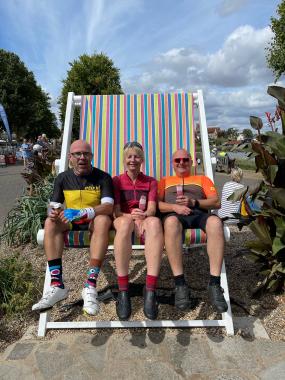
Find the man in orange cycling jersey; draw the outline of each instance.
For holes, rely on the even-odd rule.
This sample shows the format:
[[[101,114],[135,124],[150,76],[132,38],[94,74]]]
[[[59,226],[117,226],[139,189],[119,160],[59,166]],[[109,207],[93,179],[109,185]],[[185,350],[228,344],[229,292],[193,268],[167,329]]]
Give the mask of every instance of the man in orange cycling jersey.
[[[172,161],[173,167],[176,175],[162,178],[159,183],[159,209],[162,214],[162,219],[164,227],[165,245],[168,258],[174,276],[175,288],[175,306],[181,310],[186,310],[190,305],[190,291],[184,277],[182,258],[182,237],[183,229],[195,228],[199,228],[206,232],[207,236],[207,250],[209,258],[210,268],[210,277],[208,289],[210,301],[218,312],[222,313],[226,311],[228,307],[223,294],[223,290],[220,285],[220,276],[224,252],[224,243],[223,226],[220,218],[215,215],[209,213],[209,209],[220,209],[220,200],[216,189],[212,181],[207,177],[203,175],[191,175],[192,158],[188,152],[184,149],[179,149],[173,154]]]

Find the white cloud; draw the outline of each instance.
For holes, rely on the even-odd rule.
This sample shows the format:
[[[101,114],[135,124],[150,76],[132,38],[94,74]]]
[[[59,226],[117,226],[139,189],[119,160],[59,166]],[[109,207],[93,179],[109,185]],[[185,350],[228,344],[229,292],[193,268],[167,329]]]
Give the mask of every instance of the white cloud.
[[[263,82],[271,79],[272,74],[266,66],[265,57],[265,48],[272,37],[272,33],[269,27],[263,29],[257,30],[250,26],[241,26],[234,31],[226,40],[222,48],[215,53],[209,56],[209,60],[205,72],[207,79],[211,84],[231,87],[244,85],[253,84],[259,81]]]
[[[248,1],[249,0],[223,0],[219,6],[217,8],[218,14],[223,17],[226,16],[228,16],[239,11],[243,6],[245,6]]]
[[[248,128],[248,118],[250,114],[263,115],[270,107],[274,107],[274,101],[266,93],[267,84],[273,80],[272,74],[266,66],[265,55],[265,47],[272,36],[270,28],[256,29],[250,26],[241,26],[232,32],[226,39],[222,47],[217,52],[203,54],[196,50],[184,47],[175,48],[160,54],[153,58],[152,62],[146,64],[143,73],[127,78],[123,78],[123,85],[125,92],[131,92],[192,91],[200,88],[204,90],[208,119],[208,124],[226,128],[237,124],[241,128]]]

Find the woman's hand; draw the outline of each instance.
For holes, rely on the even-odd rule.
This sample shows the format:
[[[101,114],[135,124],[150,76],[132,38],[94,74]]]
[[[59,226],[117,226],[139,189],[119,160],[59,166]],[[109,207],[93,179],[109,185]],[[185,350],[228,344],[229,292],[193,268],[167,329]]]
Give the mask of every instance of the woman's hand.
[[[147,216],[145,211],[140,210],[142,209],[136,208],[131,211],[131,215],[133,220],[144,220],[146,217]]]

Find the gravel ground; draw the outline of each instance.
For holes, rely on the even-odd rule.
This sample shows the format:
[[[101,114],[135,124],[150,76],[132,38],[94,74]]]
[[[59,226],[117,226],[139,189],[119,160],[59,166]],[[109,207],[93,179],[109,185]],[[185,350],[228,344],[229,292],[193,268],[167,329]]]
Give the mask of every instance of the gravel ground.
[[[262,279],[258,275],[258,265],[247,260],[243,249],[245,240],[254,239],[254,236],[246,226],[241,232],[235,226],[231,226],[231,241],[226,245],[225,257],[231,300],[233,316],[246,316],[250,315],[259,318],[262,322],[272,341],[285,341],[285,294],[279,295],[266,294],[257,299],[252,297],[252,290],[256,288]],[[171,304],[161,304],[159,310],[159,319],[215,319],[217,315],[208,302],[206,289],[209,275],[208,259],[204,249],[196,248],[184,256],[185,274],[191,288],[195,305],[190,312],[179,312]],[[69,297],[67,303],[79,300],[86,270],[88,265],[88,249],[73,249],[64,251],[64,270],[65,284],[70,290]],[[0,330],[0,349],[4,348],[9,344],[20,338],[29,326],[34,326],[36,332],[37,316],[28,311],[26,315],[17,316],[17,320],[6,321],[2,319],[2,334]],[[98,291],[110,285],[116,286],[115,264],[112,252],[108,252],[98,281]],[[131,260],[130,281],[135,284],[143,284],[146,276],[145,261],[143,252],[135,251]],[[31,262],[36,272],[44,274],[45,266],[45,258],[42,248],[26,246],[23,251],[23,255]],[[60,311],[59,306],[55,306],[51,314],[51,320],[85,320],[91,317],[82,315],[81,306],[76,306],[65,312]],[[173,288],[172,277],[167,260],[164,253],[158,287]],[[100,320],[116,320],[115,301],[101,304]],[[132,320],[138,320],[145,319],[142,308],[142,297],[133,297],[132,302],[133,311]],[[195,332],[202,334],[220,335],[225,334],[224,329],[218,328],[205,329],[199,328]],[[48,331],[46,339],[62,333],[61,331]],[[0,258],[8,255],[10,251],[2,247],[0,254]],[[112,330],[113,334],[125,333],[124,329]],[[39,283],[39,294],[35,294],[35,300],[39,299],[41,290]],[[140,285],[134,285],[134,289],[141,290]],[[93,330],[93,334],[100,334],[100,330]],[[239,330],[236,334],[243,334]],[[75,333],[72,329],[70,333]]]

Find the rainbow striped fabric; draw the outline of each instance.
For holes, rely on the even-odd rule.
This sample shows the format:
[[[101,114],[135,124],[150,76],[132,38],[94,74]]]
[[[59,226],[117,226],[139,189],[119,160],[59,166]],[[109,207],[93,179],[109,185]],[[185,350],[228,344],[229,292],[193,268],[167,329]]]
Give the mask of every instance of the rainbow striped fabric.
[[[66,247],[81,248],[85,247],[89,247],[90,243],[90,233],[87,231],[68,231],[64,233],[64,242]],[[206,243],[206,234],[202,230],[196,229],[189,229],[184,231],[183,239],[183,243],[188,247],[197,244],[202,244]],[[133,234],[132,237],[132,244],[137,245],[143,245],[144,243],[138,238]],[[114,241],[115,231],[111,230],[109,234],[109,244],[112,245]]]
[[[143,145],[146,161],[142,170],[145,174],[155,177],[158,181],[161,177],[173,174],[171,159],[172,153],[179,148],[184,148],[190,151],[196,166],[195,153],[194,134],[193,97],[191,93],[174,93],[172,94],[150,94],[128,95],[99,95],[82,97],[81,112],[80,138],[90,142],[94,154],[93,165],[107,172],[113,176],[124,172],[123,161],[123,148],[125,143],[131,141],[137,141]]]

